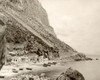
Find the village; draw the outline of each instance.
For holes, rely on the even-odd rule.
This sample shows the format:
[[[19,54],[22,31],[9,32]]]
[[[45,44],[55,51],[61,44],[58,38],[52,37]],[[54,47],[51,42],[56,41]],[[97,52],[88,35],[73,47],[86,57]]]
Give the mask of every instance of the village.
[[[19,56],[21,57],[15,56],[14,55],[11,59],[11,57],[7,59],[5,64],[2,69],[0,73],[0,78],[5,78],[10,77],[12,78],[8,80],[46,80],[50,79],[44,76],[46,75],[43,73],[40,74],[42,75],[38,75],[26,74],[24,73],[32,72],[36,71],[41,70],[49,66],[49,67],[53,65],[56,65],[56,62],[52,60],[53,61],[49,60],[47,59],[49,58],[44,58],[43,56],[37,57],[39,56],[35,55],[30,57],[24,56]],[[19,75],[21,76],[16,76]]]
[[[37,78],[36,80],[47,80],[47,78],[42,77],[41,79],[40,76],[36,75],[31,75],[33,74],[27,75],[29,74],[25,75],[22,75],[18,77],[15,76],[19,74],[24,74],[28,72],[30,72],[36,70],[38,71],[40,68],[40,70],[45,67],[49,67],[53,65],[55,65],[58,63],[54,60],[53,59],[53,55],[50,56],[49,53],[50,55],[49,51],[43,51],[39,49],[37,49],[37,51],[33,53],[28,53],[28,51],[23,50],[19,51],[21,50],[17,48],[19,50],[14,49],[16,50],[12,49],[14,50],[10,52],[9,50],[8,54],[10,55],[7,55],[5,62],[5,64],[2,69],[0,73],[0,77],[3,78],[14,76],[16,77],[12,77],[11,80],[35,80],[35,78]]]
[[[26,51],[25,51],[21,53],[17,52],[18,51],[12,52],[7,53],[10,54],[6,57],[5,64],[6,65],[15,64],[28,63],[28,64],[31,63],[44,63],[50,61],[54,59],[54,56],[53,55],[48,52],[50,51],[44,51],[44,52],[39,49],[34,53],[29,53]],[[55,52],[57,52],[56,50]]]

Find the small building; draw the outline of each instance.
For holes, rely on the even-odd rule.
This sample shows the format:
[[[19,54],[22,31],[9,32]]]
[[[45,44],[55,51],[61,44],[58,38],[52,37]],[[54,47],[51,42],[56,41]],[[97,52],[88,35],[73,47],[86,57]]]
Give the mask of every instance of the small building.
[[[14,56],[16,57],[12,57],[12,61],[10,62],[15,63],[21,63],[21,58],[19,57]]]
[[[34,54],[31,55],[33,56],[29,56],[30,62],[35,62],[35,63],[39,61],[39,59],[38,55],[34,53]]]
[[[11,56],[15,56],[16,54],[16,52],[9,52],[9,53]]]
[[[21,58],[21,62],[29,62],[31,60],[26,56],[22,56]]]
[[[39,62],[43,62],[44,61],[43,57],[45,56],[39,56]]]

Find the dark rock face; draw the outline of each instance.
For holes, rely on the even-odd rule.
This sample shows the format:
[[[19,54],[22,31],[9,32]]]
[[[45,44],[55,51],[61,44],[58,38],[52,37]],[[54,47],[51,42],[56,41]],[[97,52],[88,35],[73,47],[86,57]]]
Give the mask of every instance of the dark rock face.
[[[85,80],[82,74],[76,70],[74,70],[70,68],[68,69],[67,70],[67,71],[62,73],[56,80]]]
[[[82,53],[78,53],[70,57],[73,59],[73,60],[78,61],[91,60],[93,59],[88,57],[84,54]]]
[[[86,55],[82,53],[77,53],[79,54],[76,54],[72,56],[71,57],[76,61],[82,61],[87,60],[87,59]]]
[[[5,63],[5,43],[6,45],[5,38],[5,25],[1,19],[0,22],[0,71],[2,67]]]

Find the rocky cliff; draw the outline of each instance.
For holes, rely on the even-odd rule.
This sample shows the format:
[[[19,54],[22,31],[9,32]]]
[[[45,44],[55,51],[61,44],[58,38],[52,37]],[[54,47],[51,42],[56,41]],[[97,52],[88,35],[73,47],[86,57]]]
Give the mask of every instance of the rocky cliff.
[[[21,51],[25,50],[30,52],[35,53],[35,51],[39,49],[43,50],[47,50],[51,51],[52,55],[55,57],[57,57],[65,55],[71,55],[77,53],[77,51],[76,51],[68,45],[61,41],[57,38],[55,33],[53,29],[50,25],[49,23],[47,14],[45,10],[41,5],[38,0],[0,0],[0,13],[6,16],[4,18],[3,20],[7,27],[6,31],[7,47],[8,51],[11,51],[20,49]],[[50,53],[49,56],[51,55]]]
[[[6,47],[5,38],[5,27],[6,29],[4,22],[3,24],[2,20],[0,20],[0,71],[5,62],[5,50],[6,52],[5,48],[6,50],[5,45]],[[1,18],[1,17],[0,16],[0,18]]]

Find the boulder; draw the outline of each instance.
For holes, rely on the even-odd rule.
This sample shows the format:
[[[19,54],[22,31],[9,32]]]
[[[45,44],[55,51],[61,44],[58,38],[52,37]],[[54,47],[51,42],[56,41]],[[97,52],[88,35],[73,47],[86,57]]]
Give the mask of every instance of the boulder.
[[[76,70],[72,70],[74,69],[70,68],[68,69],[66,70],[68,71],[61,73],[63,74],[60,74],[59,78],[58,76],[56,80],[85,80],[85,79],[82,74],[78,71]]]

